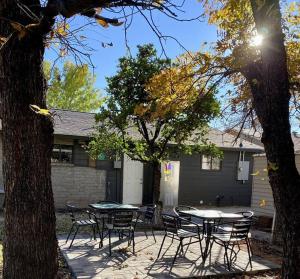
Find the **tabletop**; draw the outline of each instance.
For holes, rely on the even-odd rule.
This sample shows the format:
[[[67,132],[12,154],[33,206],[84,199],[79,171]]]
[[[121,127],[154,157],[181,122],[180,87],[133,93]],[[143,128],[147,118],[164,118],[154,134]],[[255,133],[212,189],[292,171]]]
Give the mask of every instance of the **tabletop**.
[[[234,213],[226,213],[222,211],[218,210],[188,210],[184,211],[181,211],[182,213],[187,214],[192,216],[201,218],[206,219],[236,219],[243,218],[243,215]]]
[[[119,204],[107,203],[103,204],[99,203],[94,203],[96,204],[89,204],[89,206],[95,209],[100,210],[134,210],[139,210],[139,207],[133,205],[127,204]]]

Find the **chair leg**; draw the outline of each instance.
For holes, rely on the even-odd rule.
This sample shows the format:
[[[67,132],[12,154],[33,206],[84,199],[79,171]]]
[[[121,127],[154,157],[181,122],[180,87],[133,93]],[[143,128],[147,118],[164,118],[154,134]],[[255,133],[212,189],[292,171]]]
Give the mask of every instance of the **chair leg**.
[[[214,241],[213,239],[209,240],[212,242],[206,242],[206,245],[210,246],[206,249],[205,247],[206,252],[206,254],[204,250],[202,257],[203,259],[202,264],[203,262],[203,266],[204,265],[209,254],[210,255],[211,255],[211,251],[213,246]]]
[[[190,240],[185,251],[184,256],[186,254],[191,243],[192,239],[192,237],[190,237]]]
[[[251,254],[252,256],[253,254],[253,252],[251,244],[251,241],[248,237],[247,240],[248,241]]]
[[[163,245],[166,237],[166,234],[165,234],[160,248],[157,258],[159,258]]]
[[[148,236],[146,231],[145,229],[144,233],[147,239],[148,239]]]
[[[72,224],[72,226],[67,237],[66,242],[67,243],[71,234],[71,233],[73,230],[74,224]]]
[[[132,240],[133,250],[133,254],[135,254],[135,241],[134,234],[134,230],[131,232],[132,236]]]
[[[181,252],[183,256],[184,254],[183,245],[182,245],[181,246]],[[181,245],[183,241],[182,239],[181,240],[180,239]]]
[[[199,239],[200,249],[202,260],[203,258],[203,249],[201,241],[202,241],[201,237],[199,235]]]
[[[99,244],[99,248],[102,248],[103,246],[103,241],[101,233],[99,226],[99,225],[97,222],[96,225],[98,232],[100,240]]]
[[[79,229],[79,226],[77,226],[76,230],[73,237],[71,242],[69,248],[70,249],[76,236]]]
[[[251,252],[251,248],[248,238],[246,241],[247,248],[249,260],[249,262],[252,270],[252,265]]]
[[[227,264],[228,269],[230,272],[231,267],[230,269],[230,264],[228,256],[228,246],[224,245],[225,251],[225,256]]]
[[[95,241],[96,239],[95,226],[95,225],[92,226],[93,231],[93,235]]]
[[[111,256],[111,230],[108,230],[109,242],[109,256]]]
[[[176,253],[173,259],[169,273],[170,273],[172,269],[176,259],[179,252],[179,249],[182,248],[182,241],[181,239],[177,249]]]
[[[232,266],[233,258],[232,260],[232,255],[234,251],[234,247],[235,245],[233,242],[232,246],[229,259],[230,261],[230,266]]]
[[[153,228],[153,226],[151,228],[152,230],[152,234],[155,242],[156,244],[156,240]]]

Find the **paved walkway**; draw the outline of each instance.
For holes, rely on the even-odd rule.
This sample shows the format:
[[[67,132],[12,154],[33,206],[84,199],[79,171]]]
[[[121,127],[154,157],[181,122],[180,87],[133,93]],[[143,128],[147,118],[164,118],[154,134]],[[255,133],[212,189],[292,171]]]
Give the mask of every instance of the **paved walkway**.
[[[185,256],[180,256],[176,261],[171,274],[169,274],[169,268],[177,247],[176,240],[172,245],[171,240],[166,239],[162,258],[156,259],[163,236],[161,233],[156,233],[157,237],[157,244],[151,236],[147,240],[143,233],[136,233],[136,255],[132,255],[132,248],[127,246],[127,241],[119,240],[115,236],[112,241],[113,251],[111,258],[108,254],[107,238],[102,249],[98,248],[98,241],[91,240],[90,236],[78,236],[70,250],[65,243],[65,237],[60,237],[59,242],[60,247],[70,267],[76,278],[85,279],[89,278],[102,279],[131,279],[154,278],[189,278],[193,276],[197,277],[224,273],[225,274],[229,273],[225,268],[223,256],[223,249],[216,245],[214,246],[211,257],[206,263],[204,267],[201,264],[201,257],[199,257],[199,245],[195,244],[191,245]],[[240,251],[238,255],[238,259],[232,268],[232,273],[239,273],[251,270],[248,261],[248,256],[246,252]],[[253,267],[252,271],[260,271],[278,268],[278,266],[270,262],[254,256],[253,259]]]

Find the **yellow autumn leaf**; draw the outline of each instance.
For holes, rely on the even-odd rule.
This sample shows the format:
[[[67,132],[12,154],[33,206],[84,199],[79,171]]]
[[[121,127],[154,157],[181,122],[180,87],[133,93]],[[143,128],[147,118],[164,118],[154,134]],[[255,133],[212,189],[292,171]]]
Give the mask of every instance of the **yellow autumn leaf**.
[[[62,36],[65,36],[69,33],[67,32],[70,28],[69,24],[59,24],[56,29],[55,31],[57,31],[55,32]]]
[[[109,27],[109,24],[103,19],[96,19],[96,20],[102,27],[107,28]]]
[[[0,45],[5,44],[6,43],[8,39],[5,37],[1,37],[0,35]]]
[[[260,171],[258,170],[250,175],[255,176],[256,176],[260,174]]]
[[[261,207],[265,207],[266,205],[266,200],[265,199],[261,199],[259,203],[260,208]]]
[[[268,167],[267,168],[268,170],[277,171],[279,168],[277,164],[276,163],[268,162]]]
[[[36,105],[32,105],[32,103],[30,106],[31,110],[32,110],[36,113],[41,115],[48,116],[50,115],[50,111],[47,109],[43,109]]]

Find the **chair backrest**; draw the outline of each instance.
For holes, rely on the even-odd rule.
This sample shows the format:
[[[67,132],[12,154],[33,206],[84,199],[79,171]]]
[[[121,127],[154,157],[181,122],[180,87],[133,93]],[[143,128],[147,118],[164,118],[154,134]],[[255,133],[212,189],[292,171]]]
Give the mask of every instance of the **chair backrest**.
[[[254,216],[254,212],[252,211],[238,211],[240,212],[236,212],[236,214],[240,214],[244,216],[242,217],[249,219],[253,217]]]
[[[239,214],[243,216],[243,219],[241,220],[252,220],[254,215],[254,212],[252,211],[239,211],[241,212],[236,212],[236,214]]]
[[[72,221],[73,222],[75,222],[76,221],[75,212],[76,211],[79,209],[77,207],[73,205],[67,204],[66,206]]]
[[[149,221],[152,221],[153,220],[156,208],[156,207],[155,203],[154,205],[146,205],[146,210],[144,216],[145,219]]]
[[[165,231],[172,234],[177,234],[178,228],[178,218],[179,217],[168,214],[162,214],[162,220],[164,227]]]
[[[113,214],[112,222],[113,226],[114,229],[123,228],[129,228],[132,226],[133,218],[133,212],[131,211],[115,211]]]
[[[248,237],[252,222],[253,221],[249,220],[243,219],[244,220],[239,220],[234,222],[232,228],[231,235],[231,239],[233,238],[239,240],[247,239]]]
[[[105,200],[104,200],[103,201],[99,201],[96,203],[101,204],[121,204],[115,201]]]
[[[192,219],[191,215],[183,213],[182,211],[196,210],[196,208],[190,206],[184,205],[180,205],[175,207],[174,208],[173,210],[175,214],[176,215],[180,217],[185,219],[190,220]]]

